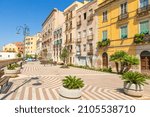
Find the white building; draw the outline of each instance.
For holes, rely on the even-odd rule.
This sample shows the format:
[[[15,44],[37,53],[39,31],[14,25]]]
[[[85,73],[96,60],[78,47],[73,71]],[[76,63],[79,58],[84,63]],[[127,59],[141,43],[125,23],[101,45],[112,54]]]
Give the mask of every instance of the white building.
[[[16,59],[17,57],[17,53],[11,52],[0,52],[0,60],[5,60],[12,59]]]

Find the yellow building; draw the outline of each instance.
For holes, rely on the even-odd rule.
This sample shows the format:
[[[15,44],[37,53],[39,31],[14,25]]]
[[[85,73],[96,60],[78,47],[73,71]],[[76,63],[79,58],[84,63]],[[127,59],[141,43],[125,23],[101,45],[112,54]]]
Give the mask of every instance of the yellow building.
[[[30,55],[34,56],[36,53],[36,44],[38,36],[36,35],[32,36],[27,36],[25,39],[25,55]]]
[[[8,44],[4,46],[3,47],[3,52],[13,52],[18,53],[18,48],[15,44],[11,43],[9,44]]]
[[[107,67],[109,66],[114,67],[114,63],[109,62],[109,58],[113,53],[117,51],[122,50],[128,53],[129,54],[138,56],[140,60],[141,58],[141,53],[144,51],[150,50],[150,48],[146,47],[147,45],[149,46],[149,44],[144,44],[142,45],[143,49],[139,47],[140,45],[134,43],[134,38],[135,34],[146,33],[149,35],[150,25],[150,12],[149,14],[150,8],[150,0],[98,0],[98,8],[96,11],[96,13],[98,17],[98,37],[99,41],[103,42],[107,40],[111,40],[109,45],[104,47],[100,47],[99,50],[100,66],[103,67]],[[146,65],[147,63],[146,68],[150,70],[150,57],[146,57],[148,58]],[[138,70],[140,70],[140,65],[141,67],[143,62],[141,62]],[[148,38],[149,42],[150,38]],[[144,66],[143,69],[145,69]],[[146,48],[144,49],[145,46]]]

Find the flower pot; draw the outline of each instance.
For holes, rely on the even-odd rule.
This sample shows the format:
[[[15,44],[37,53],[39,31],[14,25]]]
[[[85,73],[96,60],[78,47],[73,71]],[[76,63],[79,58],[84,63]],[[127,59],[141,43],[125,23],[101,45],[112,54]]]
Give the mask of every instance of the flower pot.
[[[81,98],[81,89],[69,89],[65,88],[62,86],[61,88],[60,86],[59,92],[60,100],[72,100],[70,99],[75,100],[80,100]]]
[[[5,76],[16,77],[17,77],[18,71],[17,69],[13,70],[10,70],[6,69],[5,72]]]
[[[139,97],[143,96],[143,86],[138,84],[128,83],[129,82],[124,82],[124,93],[131,96]]]

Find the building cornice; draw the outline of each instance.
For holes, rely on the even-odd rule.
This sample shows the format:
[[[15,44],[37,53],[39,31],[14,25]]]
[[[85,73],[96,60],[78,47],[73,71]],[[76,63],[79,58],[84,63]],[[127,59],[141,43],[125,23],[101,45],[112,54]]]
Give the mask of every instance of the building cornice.
[[[46,19],[42,24],[42,26],[44,26],[50,18],[54,12],[57,12],[59,10],[56,8],[54,8],[50,13]]]

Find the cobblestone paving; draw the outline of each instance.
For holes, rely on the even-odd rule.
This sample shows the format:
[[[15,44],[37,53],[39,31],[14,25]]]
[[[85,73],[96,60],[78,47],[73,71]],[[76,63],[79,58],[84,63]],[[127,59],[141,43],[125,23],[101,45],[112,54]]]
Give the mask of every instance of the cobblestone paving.
[[[121,90],[123,84],[118,75],[114,74],[111,74],[100,72],[88,70],[75,68],[63,69],[59,67],[61,66],[52,66],[48,65],[44,67],[45,66],[38,64],[40,63],[34,62],[36,63],[29,63],[24,66],[24,68],[18,78],[15,78],[10,80],[13,84],[11,88],[7,94],[0,94],[0,98],[2,99],[9,100],[59,100],[59,88],[62,84],[61,80],[67,75],[75,75],[82,78],[85,82],[85,86],[82,90],[82,100],[125,100],[146,99],[150,99],[150,97],[147,93],[141,98],[136,98],[125,95]],[[34,85],[32,85],[36,83],[40,83],[42,84],[38,86]],[[37,77],[39,79],[35,79],[29,80],[33,77]]]

